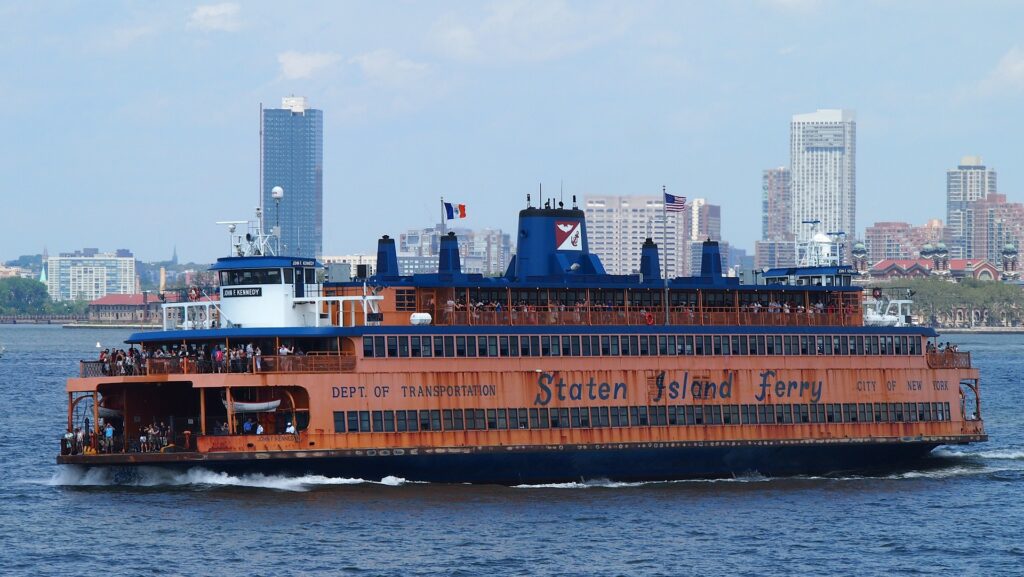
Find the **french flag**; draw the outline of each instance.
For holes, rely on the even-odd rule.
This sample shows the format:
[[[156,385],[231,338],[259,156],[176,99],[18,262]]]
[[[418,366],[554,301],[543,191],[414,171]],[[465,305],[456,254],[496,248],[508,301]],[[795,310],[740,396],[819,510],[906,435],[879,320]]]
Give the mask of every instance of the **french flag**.
[[[444,205],[448,219],[465,218],[467,216],[465,204],[456,204],[445,202]]]

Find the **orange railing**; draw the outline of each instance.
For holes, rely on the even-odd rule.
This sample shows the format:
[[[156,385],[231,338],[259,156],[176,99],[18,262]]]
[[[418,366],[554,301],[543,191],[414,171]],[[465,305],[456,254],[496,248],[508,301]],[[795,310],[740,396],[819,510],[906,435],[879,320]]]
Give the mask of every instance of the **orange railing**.
[[[206,359],[168,357],[146,359],[143,365],[128,372],[123,371],[115,374],[119,376],[182,374],[229,373],[317,373],[350,372],[355,370],[356,360],[352,354],[312,354],[288,356],[269,355],[219,363]],[[101,361],[80,361],[80,377],[98,377],[111,375],[111,370]]]
[[[526,307],[509,310],[478,309],[445,311],[438,312],[435,324],[445,326],[537,326],[546,325],[563,326],[586,325],[663,325],[667,321],[663,308],[566,306],[562,307]],[[668,322],[674,325],[701,325],[800,326],[858,326],[862,325],[860,311],[848,309],[841,311],[832,308],[784,311],[776,310],[724,307],[674,307],[669,311]]]
[[[927,362],[930,368],[967,369],[971,368],[971,357],[969,352],[961,352],[950,350],[942,351],[929,351],[927,354]]]

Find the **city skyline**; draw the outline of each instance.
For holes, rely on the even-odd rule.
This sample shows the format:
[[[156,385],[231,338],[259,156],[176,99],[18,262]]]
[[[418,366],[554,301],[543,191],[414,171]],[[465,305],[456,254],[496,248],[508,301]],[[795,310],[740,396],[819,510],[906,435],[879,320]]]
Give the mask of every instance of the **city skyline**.
[[[270,2],[105,7],[14,5],[1,9],[14,33],[6,39],[0,89],[9,105],[0,111],[9,139],[0,166],[8,176],[4,227],[0,227],[0,260],[81,246],[130,247],[143,261],[166,260],[175,244],[185,261],[209,262],[224,254],[223,231],[214,221],[248,218],[259,201],[258,104],[275,105],[282,94],[303,94],[325,113],[324,252],[371,251],[376,238],[425,224],[423,214],[434,214],[438,195],[457,197],[471,206],[470,227],[513,230],[515,215],[539,181],[552,192],[564,184],[565,195],[658,195],[660,188],[723,206],[722,237],[749,250],[759,235],[761,172],[787,162],[789,117],[818,108],[849,108],[858,112],[857,222],[924,221],[944,216],[945,172],[963,155],[977,154],[1001,170],[999,188],[1011,203],[1024,199],[1024,176],[1012,169],[1018,152],[1019,97],[1024,91],[1024,48],[1013,24],[1024,15],[1024,7],[991,2],[971,6],[990,16],[984,44],[960,33],[963,4],[914,2],[855,4],[808,0],[703,4],[647,3],[502,2],[476,5],[438,4],[397,7],[326,4],[311,6],[318,18],[283,12]]]

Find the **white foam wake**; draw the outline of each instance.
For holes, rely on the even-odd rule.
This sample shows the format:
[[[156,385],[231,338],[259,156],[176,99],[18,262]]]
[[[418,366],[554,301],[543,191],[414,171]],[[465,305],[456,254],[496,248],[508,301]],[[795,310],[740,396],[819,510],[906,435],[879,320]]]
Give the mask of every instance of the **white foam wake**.
[[[961,451],[945,448],[941,448],[933,451],[933,455],[941,457],[952,458],[977,458],[999,460],[1024,460],[1024,450],[1015,448],[988,450],[972,452]]]
[[[378,481],[355,478],[329,477],[320,475],[286,476],[255,474],[238,476],[199,468],[193,468],[183,472],[176,472],[158,468],[142,467],[132,470],[132,474],[126,478],[122,478],[111,469],[64,467],[45,483],[54,486],[125,486],[148,487],[174,486],[229,487],[245,487],[297,492],[308,491],[317,486],[329,486],[371,484],[390,486],[399,486],[407,484],[407,480],[399,477],[387,476]]]

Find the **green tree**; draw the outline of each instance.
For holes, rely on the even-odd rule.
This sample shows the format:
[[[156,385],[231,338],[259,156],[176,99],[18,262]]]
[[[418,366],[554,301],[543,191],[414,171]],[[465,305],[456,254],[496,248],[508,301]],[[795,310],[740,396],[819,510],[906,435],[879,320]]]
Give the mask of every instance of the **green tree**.
[[[37,280],[16,277],[0,279],[0,311],[4,314],[43,314],[50,301],[46,286]]]

